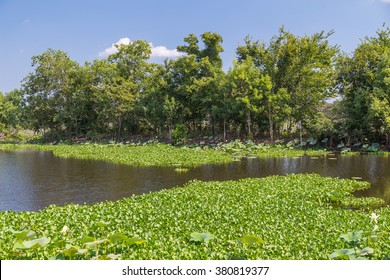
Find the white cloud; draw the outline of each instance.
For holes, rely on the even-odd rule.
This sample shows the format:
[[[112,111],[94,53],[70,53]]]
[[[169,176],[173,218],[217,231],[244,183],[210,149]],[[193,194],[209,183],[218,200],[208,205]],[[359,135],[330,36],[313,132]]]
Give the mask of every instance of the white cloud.
[[[112,54],[116,53],[118,49],[117,48],[115,45],[127,45],[131,42],[129,38],[120,38],[119,41],[113,44],[112,45],[111,47],[107,48],[102,52],[99,53],[99,56],[104,57],[105,57]]]
[[[389,3],[390,5],[390,0],[380,0],[385,3]]]
[[[152,43],[148,43],[150,44],[152,53],[151,52],[151,57],[178,57],[183,55],[183,53],[179,52],[175,49],[168,49],[167,47],[163,46],[155,46],[154,47]],[[117,52],[118,50],[116,46],[114,45],[127,45],[131,43],[130,39],[126,37],[127,38],[121,38],[118,42],[114,43],[111,47],[107,48],[102,52],[99,53],[99,56],[104,57]]]
[[[163,46],[158,46],[154,47],[152,43],[151,44],[150,42],[152,54],[151,52],[151,57],[178,57],[183,55],[184,54],[180,52],[175,49],[168,49],[167,47]]]

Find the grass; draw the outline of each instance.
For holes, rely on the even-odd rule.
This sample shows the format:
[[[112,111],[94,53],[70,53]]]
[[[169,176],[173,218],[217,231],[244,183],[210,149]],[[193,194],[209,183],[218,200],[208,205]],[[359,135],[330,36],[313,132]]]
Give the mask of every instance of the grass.
[[[107,202],[90,205],[51,206],[39,212],[0,212],[0,259],[118,259],[312,259],[351,258],[390,259],[390,207],[385,207],[373,210],[381,201],[373,198],[356,199],[351,193],[355,190],[369,187],[368,183],[345,179],[325,178],[318,175],[294,175],[276,176],[258,179],[245,179],[237,181],[213,182],[193,181],[185,186],[129,198],[114,202]]]

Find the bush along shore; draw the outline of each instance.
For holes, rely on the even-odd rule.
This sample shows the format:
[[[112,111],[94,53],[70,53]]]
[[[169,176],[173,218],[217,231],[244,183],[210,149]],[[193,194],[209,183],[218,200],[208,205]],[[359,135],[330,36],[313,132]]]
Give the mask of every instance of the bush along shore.
[[[274,176],[258,179],[245,179],[237,181],[213,182],[193,181],[182,187],[132,197],[114,202],[107,202],[89,205],[50,206],[38,212],[0,212],[0,259],[6,259],[390,259],[390,207],[377,208],[382,201],[374,198],[356,198],[351,194],[355,190],[369,187],[369,183],[352,180],[330,178],[314,175],[302,175]]]

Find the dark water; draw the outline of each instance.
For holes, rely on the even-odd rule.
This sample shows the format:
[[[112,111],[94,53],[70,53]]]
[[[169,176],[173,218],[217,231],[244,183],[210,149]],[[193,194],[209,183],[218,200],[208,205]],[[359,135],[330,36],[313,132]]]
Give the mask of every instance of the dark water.
[[[185,173],[174,172],[174,168],[154,167],[131,167],[90,160],[63,159],[54,157],[51,152],[26,151],[0,152],[0,211],[10,209],[18,211],[26,210],[36,211],[52,204],[63,205],[67,203],[90,203],[111,200],[116,200],[136,194],[146,193],[184,184],[192,179],[205,180],[221,180],[236,179],[248,177],[264,177],[270,175],[296,173],[317,173],[323,175],[343,178],[360,177],[364,180],[371,182],[373,187],[367,191],[358,193],[359,196],[368,196],[381,197],[390,205],[390,157],[373,155],[355,156],[331,156],[316,159],[308,157],[294,158],[259,159],[247,159],[223,165],[208,165],[192,169]]]

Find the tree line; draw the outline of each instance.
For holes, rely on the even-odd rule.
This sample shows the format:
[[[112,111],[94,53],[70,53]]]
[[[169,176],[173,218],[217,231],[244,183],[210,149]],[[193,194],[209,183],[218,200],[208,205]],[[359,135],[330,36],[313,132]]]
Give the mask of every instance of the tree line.
[[[0,95],[0,135],[9,135],[25,129],[57,139],[70,139],[79,138],[124,140],[132,135],[145,134],[171,139],[173,135],[181,134],[191,137],[210,135],[219,135],[224,139],[241,138],[274,140],[287,137],[295,137],[298,123],[306,134],[316,138],[326,138],[349,144],[367,141],[389,143],[390,123],[390,28],[379,29],[374,37],[365,37],[351,55],[341,52],[338,46],[331,46],[328,40],[332,33],[319,32],[311,35],[297,36],[282,28],[267,42],[246,37],[243,44],[237,47],[235,60],[227,72],[223,72],[221,55],[223,38],[217,33],[206,32],[198,36],[191,34],[185,37],[183,45],[176,47],[184,55],[176,59],[167,59],[162,64],[150,63],[151,47],[146,41],[136,40],[126,45],[116,45],[118,51],[103,59],[98,59],[82,65],[71,59],[65,51],[50,49],[32,58],[33,71],[24,78],[19,89]]]

